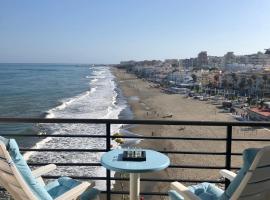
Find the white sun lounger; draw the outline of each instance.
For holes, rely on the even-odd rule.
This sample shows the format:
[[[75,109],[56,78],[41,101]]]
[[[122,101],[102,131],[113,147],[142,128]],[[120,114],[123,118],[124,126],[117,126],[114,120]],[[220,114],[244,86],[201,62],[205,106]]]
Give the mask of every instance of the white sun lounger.
[[[17,154],[18,148],[15,140],[12,141],[14,146],[10,154],[10,150],[8,151],[5,143],[0,140],[0,185],[6,189],[12,196],[16,200],[62,200],[85,199],[98,199],[97,192],[92,193],[94,189],[88,189],[94,186],[94,183],[84,182],[77,181],[67,177],[63,177],[53,182],[46,185],[41,177],[43,175],[55,169],[56,169],[56,165],[52,164],[44,166],[32,171],[32,173],[30,169],[22,158],[21,153]],[[87,198],[86,196],[78,198],[79,196],[88,191]],[[95,196],[92,198],[88,196],[91,194]]]

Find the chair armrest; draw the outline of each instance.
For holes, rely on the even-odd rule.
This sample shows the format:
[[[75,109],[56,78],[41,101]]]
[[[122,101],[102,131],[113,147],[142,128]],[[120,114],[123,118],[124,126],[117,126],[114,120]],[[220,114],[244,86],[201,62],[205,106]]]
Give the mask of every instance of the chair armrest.
[[[55,199],[56,200],[71,200],[75,199],[80,196],[83,192],[87,190],[87,189],[95,186],[94,182],[88,183],[90,182],[82,182],[82,183],[66,192],[60,196]]]
[[[235,178],[237,174],[234,173],[234,172],[224,169],[222,171],[221,169],[219,173],[224,177],[230,180],[231,181]]]
[[[183,199],[190,200],[201,200],[201,199],[190,191],[189,190],[187,187],[182,184],[178,182],[174,182],[172,183],[171,184],[171,189],[175,190],[177,192],[185,198]]]
[[[56,165],[52,164],[48,164],[50,165],[43,166],[36,169],[32,171],[33,176],[36,178],[41,177],[43,175],[56,169]]]

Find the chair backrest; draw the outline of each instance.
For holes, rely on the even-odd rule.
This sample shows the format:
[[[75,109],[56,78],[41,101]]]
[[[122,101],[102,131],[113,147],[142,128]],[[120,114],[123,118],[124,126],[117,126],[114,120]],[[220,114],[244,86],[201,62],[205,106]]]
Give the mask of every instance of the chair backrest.
[[[249,169],[234,193],[233,194],[231,198],[233,200],[269,200],[270,198],[270,146],[269,146],[262,148],[256,155],[256,156]]]
[[[38,199],[34,194],[17,169],[12,160],[8,152],[4,143],[0,142],[0,185],[6,189],[12,196],[14,199],[19,200],[38,200]]]

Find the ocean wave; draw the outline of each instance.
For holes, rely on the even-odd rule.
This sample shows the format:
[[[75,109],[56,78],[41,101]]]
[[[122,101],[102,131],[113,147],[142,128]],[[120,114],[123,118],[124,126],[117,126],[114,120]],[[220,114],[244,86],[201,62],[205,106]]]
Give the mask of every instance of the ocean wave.
[[[54,112],[60,111],[65,109],[70,105],[76,101],[77,101],[88,96],[96,91],[96,89],[98,88],[94,87],[89,90],[91,91],[87,91],[83,93],[72,98],[69,98],[62,101],[60,105],[56,107],[51,109],[46,112],[48,114],[44,117],[47,118],[53,118],[55,117]]]
[[[98,78],[94,78],[94,80],[93,78],[89,84],[92,84],[98,81]]]
[[[119,115],[127,106],[126,102],[119,103],[118,98],[117,85],[115,84],[114,77],[108,68],[100,68],[95,71],[90,79],[91,89],[85,92],[72,98],[62,100],[60,105],[47,111],[46,118],[89,118],[104,119],[109,118],[118,119]],[[36,144],[36,148],[52,148],[50,149],[59,148],[98,148],[96,149],[104,148],[106,143],[105,139],[95,138],[65,138],[49,137],[45,140],[43,140]],[[44,152],[42,154],[34,152],[36,153],[31,153],[25,154],[25,157],[33,161],[52,162],[65,162],[68,160],[74,162],[82,162],[91,160],[91,162],[99,162],[102,153],[94,154],[90,154],[82,153],[79,155],[74,152],[70,152],[65,155],[59,155],[54,152]],[[100,135],[106,132],[104,125],[88,124],[43,124],[41,125],[47,132],[47,134],[89,134]],[[82,175],[105,176],[105,171],[99,168],[91,170],[87,169],[83,170],[76,170],[76,175]],[[74,175],[74,167],[66,167],[65,169],[61,168],[56,171],[62,175]],[[112,125],[111,128],[112,134],[120,131],[121,124],[117,125]],[[105,186],[102,181],[97,181],[96,184],[100,189],[105,189]],[[104,78],[98,78],[97,75],[102,77]]]

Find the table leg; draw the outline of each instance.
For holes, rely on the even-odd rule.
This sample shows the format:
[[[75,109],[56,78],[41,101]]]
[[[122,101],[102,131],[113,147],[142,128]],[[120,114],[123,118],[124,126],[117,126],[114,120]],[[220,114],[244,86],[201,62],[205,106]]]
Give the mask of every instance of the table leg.
[[[139,200],[140,196],[140,174],[138,173],[130,173],[130,200]]]

